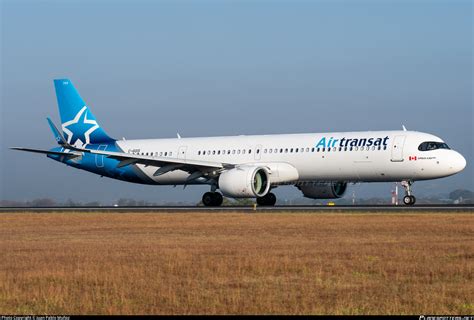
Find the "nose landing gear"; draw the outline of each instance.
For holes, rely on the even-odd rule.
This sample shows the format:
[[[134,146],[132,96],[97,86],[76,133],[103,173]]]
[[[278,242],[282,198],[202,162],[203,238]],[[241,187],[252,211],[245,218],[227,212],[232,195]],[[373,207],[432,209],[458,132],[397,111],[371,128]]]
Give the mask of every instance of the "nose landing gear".
[[[407,180],[409,181],[402,181],[401,184],[405,189],[405,194],[406,194],[403,199],[404,204],[407,205],[414,205],[416,201],[416,200],[415,196],[412,195],[411,186],[413,183],[414,182]]]

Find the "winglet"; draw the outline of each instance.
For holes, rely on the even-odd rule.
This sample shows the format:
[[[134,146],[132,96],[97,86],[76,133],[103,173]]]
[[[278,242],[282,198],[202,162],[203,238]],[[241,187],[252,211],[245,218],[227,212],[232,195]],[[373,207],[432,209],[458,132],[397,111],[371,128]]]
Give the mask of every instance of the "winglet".
[[[403,131],[407,131],[406,127],[403,125],[402,124]]]
[[[48,116],[47,120],[50,127],[53,133],[58,144],[63,145],[68,145],[68,143],[52,121]]]

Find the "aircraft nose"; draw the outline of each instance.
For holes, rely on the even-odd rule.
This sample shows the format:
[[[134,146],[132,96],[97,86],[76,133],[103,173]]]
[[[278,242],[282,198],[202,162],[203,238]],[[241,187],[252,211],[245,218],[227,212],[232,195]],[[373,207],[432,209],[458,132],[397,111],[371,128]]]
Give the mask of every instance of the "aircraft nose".
[[[455,172],[459,172],[463,170],[466,166],[466,160],[460,153],[456,152],[455,153],[450,166]]]

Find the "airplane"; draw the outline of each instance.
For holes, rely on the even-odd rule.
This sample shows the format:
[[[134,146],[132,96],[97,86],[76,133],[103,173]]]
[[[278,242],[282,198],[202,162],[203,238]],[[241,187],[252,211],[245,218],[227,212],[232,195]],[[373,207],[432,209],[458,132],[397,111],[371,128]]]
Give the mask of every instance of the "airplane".
[[[400,182],[405,189],[404,204],[413,205],[417,201],[412,191],[412,184],[416,181],[434,179],[450,176],[462,171],[466,165],[466,159],[459,153],[450,149],[444,141],[435,135],[403,129],[398,131],[335,132],[299,134],[246,135],[235,136],[183,138],[179,137],[170,139],[117,140],[110,137],[100,125],[69,79],[55,79],[54,83],[61,122],[61,130],[47,117],[49,125],[59,146],[47,150],[15,147],[10,149],[44,154],[52,159],[73,167],[111,178],[135,183],[155,185],[207,185],[211,189],[202,196],[202,203],[206,206],[221,206],[224,196],[232,198],[254,198],[259,206],[274,206],[277,198],[271,190],[283,185],[295,185],[307,199],[333,199],[343,197],[349,183],[368,182]]]

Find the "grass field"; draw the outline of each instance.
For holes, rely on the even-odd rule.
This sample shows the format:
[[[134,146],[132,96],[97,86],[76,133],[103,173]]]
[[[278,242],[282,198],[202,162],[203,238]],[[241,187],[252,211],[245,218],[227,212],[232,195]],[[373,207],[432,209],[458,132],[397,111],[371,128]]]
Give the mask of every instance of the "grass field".
[[[281,213],[277,214],[203,213],[156,214],[150,213],[4,213],[0,214],[0,314],[280,314],[474,314],[474,215],[467,213],[434,214],[409,212],[401,214]]]

